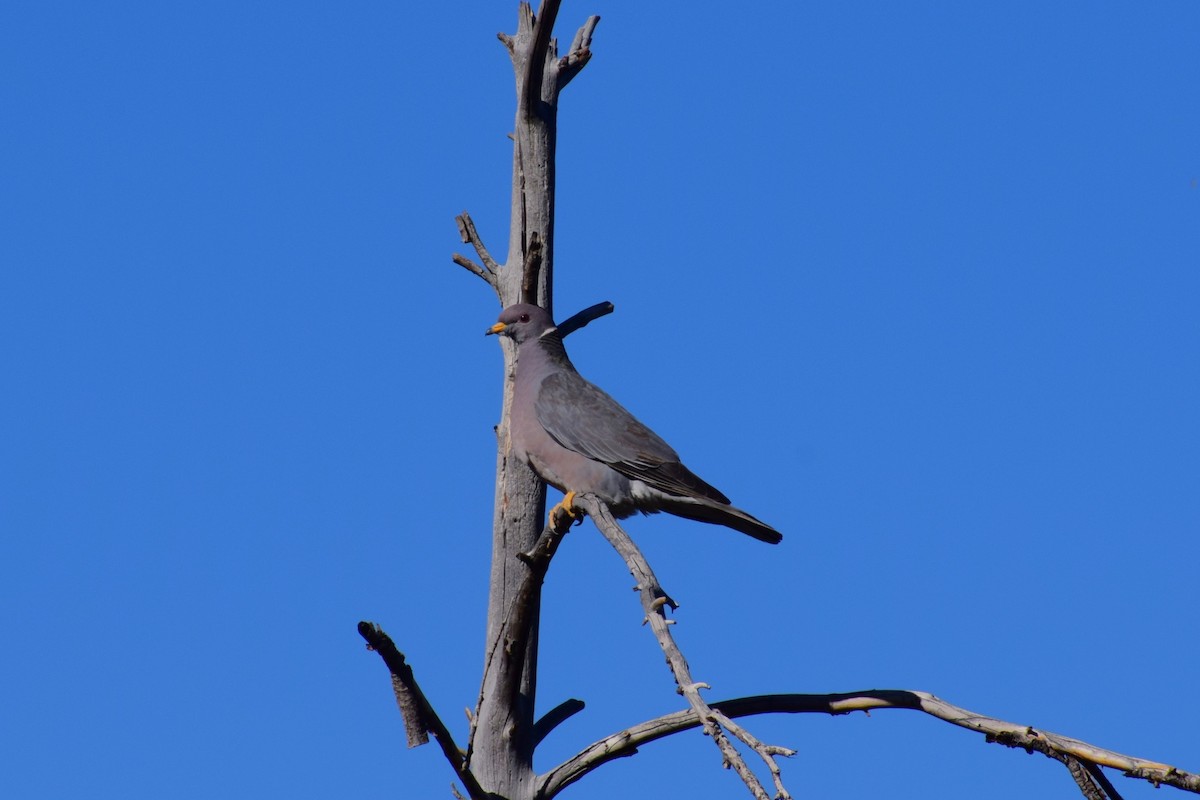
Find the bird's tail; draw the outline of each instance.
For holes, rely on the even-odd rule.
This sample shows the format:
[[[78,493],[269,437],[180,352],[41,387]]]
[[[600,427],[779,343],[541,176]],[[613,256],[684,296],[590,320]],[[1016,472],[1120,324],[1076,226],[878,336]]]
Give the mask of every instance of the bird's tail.
[[[776,544],[782,540],[781,533],[747,513],[731,505],[723,504],[703,498],[672,498],[661,503],[661,510],[674,515],[702,522],[721,525],[735,530],[767,543]]]

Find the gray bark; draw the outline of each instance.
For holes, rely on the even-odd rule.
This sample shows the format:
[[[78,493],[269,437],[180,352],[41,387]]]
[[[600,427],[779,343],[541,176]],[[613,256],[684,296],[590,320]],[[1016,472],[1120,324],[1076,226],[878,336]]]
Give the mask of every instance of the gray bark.
[[[536,784],[532,761],[535,737],[538,625],[541,579],[528,586],[530,567],[517,556],[532,550],[544,525],[546,489],[527,466],[511,457],[509,422],[515,349],[504,340],[505,375],[498,443],[492,562],[484,674],[468,747],[468,766],[484,789],[508,800],[532,799]],[[552,310],[556,117],[559,90],[586,60],[586,55],[560,60],[551,36],[558,0],[543,0],[536,17],[527,3],[520,4],[517,34],[499,37],[511,54],[516,81],[517,109],[513,133],[514,144],[510,238],[507,261],[491,280],[503,308],[517,302],[532,302]],[[589,33],[596,21],[590,20],[584,27]]]

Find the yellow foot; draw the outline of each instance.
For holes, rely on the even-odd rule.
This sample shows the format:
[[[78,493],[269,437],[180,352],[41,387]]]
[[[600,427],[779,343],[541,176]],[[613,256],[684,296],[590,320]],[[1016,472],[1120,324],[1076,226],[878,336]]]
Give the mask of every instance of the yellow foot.
[[[549,525],[554,528],[555,517],[560,514],[565,514],[568,520],[582,522],[582,517],[574,509],[574,504],[575,492],[569,490],[560,502],[552,508],[549,514]]]

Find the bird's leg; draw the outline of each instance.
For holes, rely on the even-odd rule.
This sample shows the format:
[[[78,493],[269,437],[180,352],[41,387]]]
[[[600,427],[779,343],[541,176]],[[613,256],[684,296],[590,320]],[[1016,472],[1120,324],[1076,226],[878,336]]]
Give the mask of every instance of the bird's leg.
[[[574,520],[577,516],[574,510],[575,491],[567,491],[560,502],[551,509],[550,516],[552,517],[557,513],[561,512],[566,514],[570,519]]]
[[[578,523],[582,523],[582,514],[577,514],[574,507],[575,491],[568,491],[560,502],[553,507],[548,516],[548,524],[553,528],[558,528],[555,524],[555,520],[558,515],[563,514],[571,521]]]

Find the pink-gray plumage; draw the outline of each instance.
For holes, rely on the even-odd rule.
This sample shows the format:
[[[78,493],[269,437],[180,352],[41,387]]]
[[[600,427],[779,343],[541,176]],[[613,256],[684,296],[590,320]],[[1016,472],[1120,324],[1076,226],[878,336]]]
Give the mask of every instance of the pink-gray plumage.
[[[728,498],[684,466],[675,450],[608,395],[579,375],[568,357],[549,312],[537,305],[519,304],[505,309],[487,333],[509,336],[518,347],[510,430],[514,454],[528,465],[545,481],[567,494],[596,494],[617,517],[662,511],[694,520],[723,525],[769,543],[779,543],[782,534],[731,504]]]

